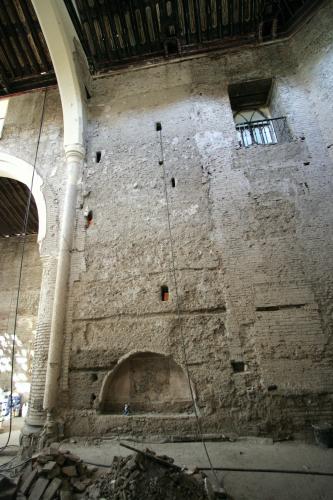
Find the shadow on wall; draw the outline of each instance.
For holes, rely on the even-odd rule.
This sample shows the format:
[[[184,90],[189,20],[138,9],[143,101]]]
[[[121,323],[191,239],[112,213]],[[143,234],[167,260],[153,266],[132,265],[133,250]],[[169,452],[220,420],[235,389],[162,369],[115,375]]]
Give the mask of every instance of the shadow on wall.
[[[160,354],[149,352],[140,352],[132,355],[123,360],[110,372],[105,377],[101,391],[99,408],[102,413],[121,414],[125,404],[129,404],[132,413],[175,413],[192,412],[193,406],[187,376],[182,368],[171,358]]]

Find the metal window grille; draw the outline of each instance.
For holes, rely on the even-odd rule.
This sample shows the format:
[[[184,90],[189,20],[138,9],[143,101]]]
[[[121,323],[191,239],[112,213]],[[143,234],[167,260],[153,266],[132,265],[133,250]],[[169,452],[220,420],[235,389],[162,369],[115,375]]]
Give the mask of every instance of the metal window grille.
[[[248,147],[258,144],[265,145],[287,142],[290,140],[290,136],[286,121],[286,117],[278,117],[278,118],[258,120],[256,121],[240,123],[236,125],[236,128],[238,136],[239,146]]]

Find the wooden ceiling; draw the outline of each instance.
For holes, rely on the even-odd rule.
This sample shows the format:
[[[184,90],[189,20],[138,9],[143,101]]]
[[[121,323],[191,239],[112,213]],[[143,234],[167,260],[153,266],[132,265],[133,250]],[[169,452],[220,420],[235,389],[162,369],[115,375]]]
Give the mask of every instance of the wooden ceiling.
[[[0,238],[5,237],[21,235],[24,231],[25,227],[25,221],[29,197],[29,189],[22,183],[15,180],[3,177],[0,177]],[[34,234],[38,232],[38,213],[34,198],[31,195],[30,205],[27,223],[26,234]]]
[[[320,4],[323,0],[57,0],[65,3],[88,59],[92,73],[101,72],[140,61],[183,55],[213,49],[278,38],[289,32],[299,21]],[[0,0],[0,96],[56,83],[51,61],[45,40],[30,0]]]
[[[283,36],[305,15],[319,3],[315,0],[64,0],[89,61],[94,71],[104,71],[125,64],[131,64],[139,59],[166,56],[173,56],[223,47],[239,45],[244,43],[269,40]]]
[[[30,0],[1,0],[0,13],[0,94],[4,95],[10,93],[27,90],[41,86],[52,84],[56,82],[52,64],[45,40]]]

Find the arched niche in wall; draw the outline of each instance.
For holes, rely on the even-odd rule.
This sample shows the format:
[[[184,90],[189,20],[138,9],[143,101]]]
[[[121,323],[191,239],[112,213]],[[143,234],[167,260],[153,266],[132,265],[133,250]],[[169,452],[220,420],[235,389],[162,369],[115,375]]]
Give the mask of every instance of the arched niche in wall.
[[[43,181],[38,172],[34,170],[33,166],[25,161],[10,155],[4,153],[0,153],[0,177],[5,177],[16,180],[26,185],[29,190],[31,190],[37,207],[38,215],[38,242],[40,243],[45,238],[46,230],[46,205],[44,196],[42,190]]]
[[[120,360],[115,368],[107,374],[104,380],[99,400],[99,408],[101,412],[106,413],[121,414],[125,403],[130,404],[130,409],[133,414],[142,413],[181,413],[194,410],[187,376],[183,369],[171,357],[152,352],[139,352],[130,355]]]

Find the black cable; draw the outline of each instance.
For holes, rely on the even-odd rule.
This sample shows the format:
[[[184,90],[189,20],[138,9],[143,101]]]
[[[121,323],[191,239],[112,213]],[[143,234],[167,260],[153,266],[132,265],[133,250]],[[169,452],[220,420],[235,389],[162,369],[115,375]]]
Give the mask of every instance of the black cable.
[[[215,467],[215,470],[219,471],[240,472],[268,473],[290,474],[301,475],[307,475],[326,476],[333,477],[333,472],[308,471],[295,470],[283,469],[282,470],[278,469],[262,469],[250,468],[252,469],[243,468],[219,467]],[[200,471],[209,471],[211,468],[198,467],[197,469]]]
[[[13,381],[15,357],[15,353],[16,335],[18,312],[23,265],[27,229],[32,196],[32,191],[36,169],[36,165],[40,142],[42,128],[44,117],[47,87],[44,92],[44,96],[37,142],[34,159],[30,189],[27,202],[22,234],[23,235],[19,270],[18,283],[15,308],[12,341],[11,366],[10,393],[10,398],[9,402],[10,406],[9,432],[6,444],[0,448],[0,454],[8,447],[11,436],[12,429],[13,407]]]
[[[5,468],[8,464],[12,463],[17,457],[17,455],[14,456],[14,457],[7,462],[4,462],[6,463],[0,465],[0,471]]]
[[[196,404],[187,361],[187,356],[185,343],[180,310],[180,305],[178,289],[178,285],[175,266],[175,259],[174,244],[172,234],[170,216],[170,206],[167,186],[163,144],[162,131],[162,127],[160,123],[158,129],[160,138],[161,158],[159,163],[162,167],[163,175],[165,196],[166,202],[168,226],[172,264],[172,273],[175,286],[176,304],[178,321],[182,348],[187,378],[196,419],[198,431],[210,468],[215,477],[217,484],[219,484],[219,482],[216,474],[205,442]]]
[[[24,465],[32,460],[32,458],[29,458],[24,461],[18,464],[0,470],[0,475],[4,475],[3,472],[4,471],[8,471],[16,469]]]
[[[267,473],[289,474],[300,475],[309,475],[322,476],[333,477],[333,472],[309,471],[294,470],[284,469],[276,469],[244,468],[220,467],[214,467],[214,471],[239,472]],[[104,464],[86,461],[87,460],[82,460],[85,464],[97,467],[107,468],[111,468],[113,464]],[[196,467],[197,470],[202,471],[211,471],[211,467]]]

